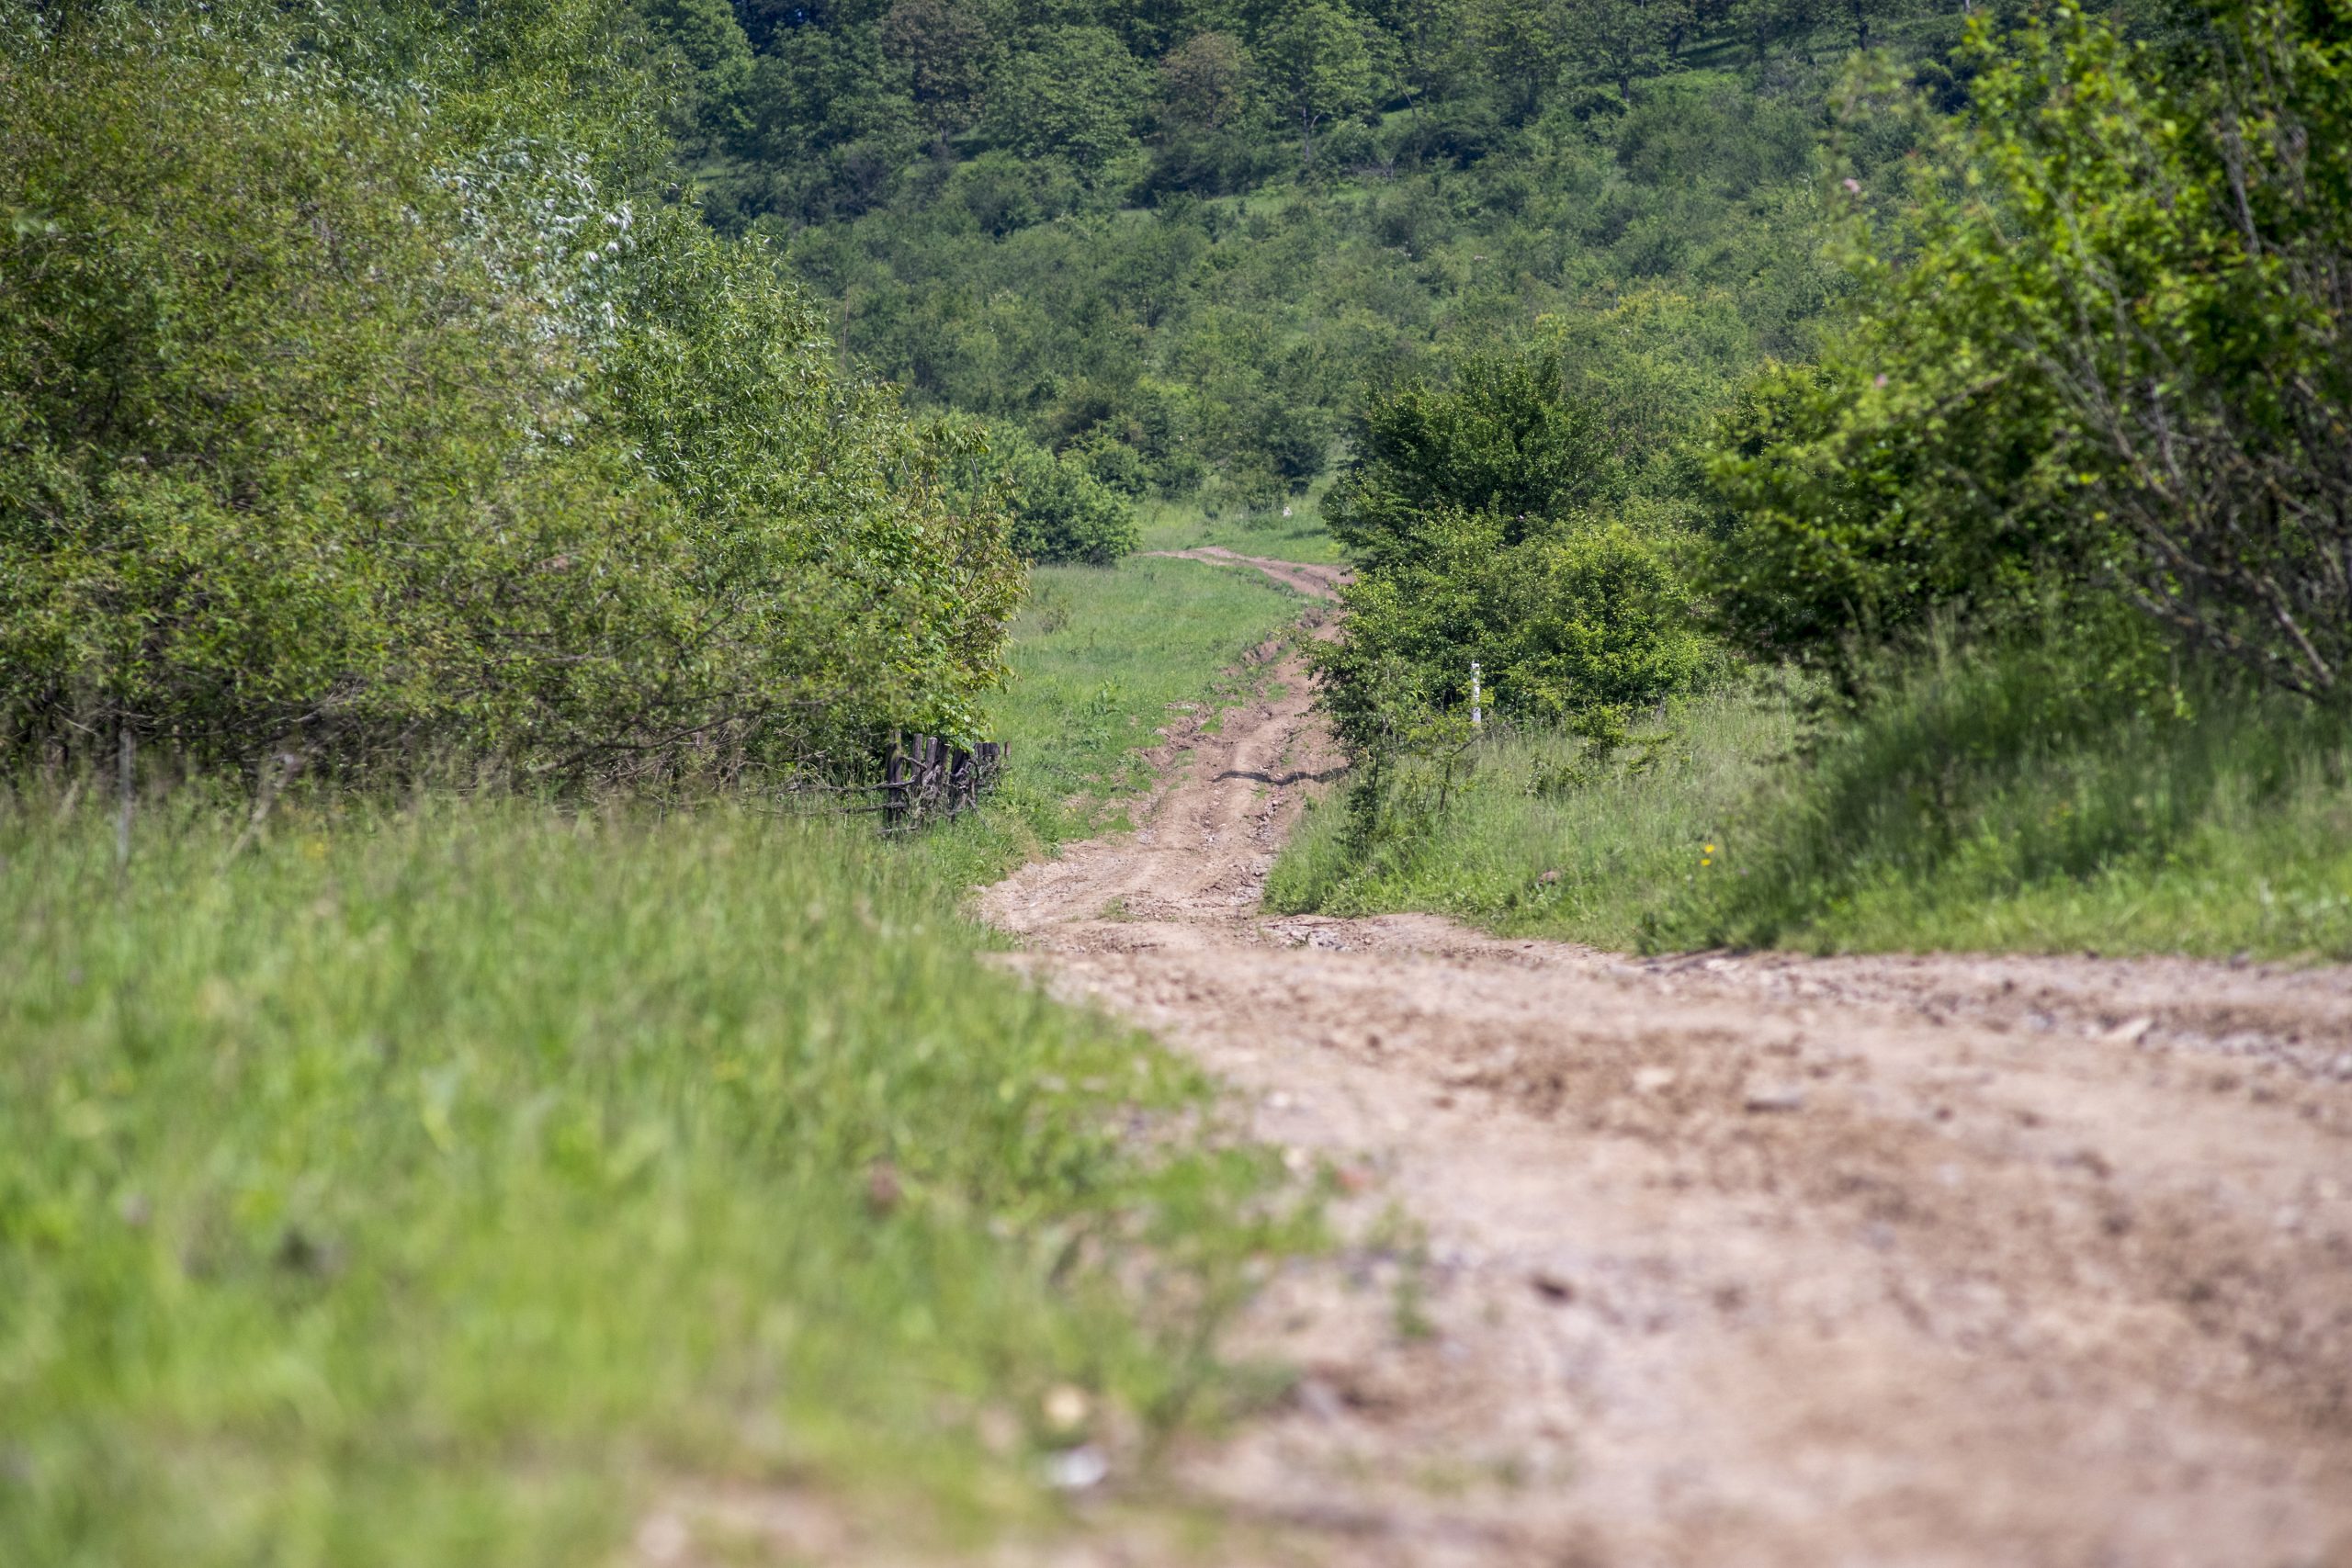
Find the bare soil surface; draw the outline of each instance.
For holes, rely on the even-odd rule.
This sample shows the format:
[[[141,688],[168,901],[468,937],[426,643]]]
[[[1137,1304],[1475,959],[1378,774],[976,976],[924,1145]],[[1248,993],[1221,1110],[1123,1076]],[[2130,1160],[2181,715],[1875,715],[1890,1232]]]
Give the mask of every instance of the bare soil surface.
[[[1132,834],[1078,845],[987,890],[986,915],[1026,940],[1022,961],[1062,995],[1098,1001],[1153,1029],[1234,1086],[1255,1134],[1331,1172],[1348,1246],[1271,1279],[1229,1348],[1283,1358],[1304,1373],[1283,1410],[1176,1465],[1182,1494],[1245,1524],[1217,1559],[1379,1564],[2049,1565],[2251,1568],[2352,1564],[2352,971],[2091,958],[1693,956],[1652,960],[1484,935],[1434,918],[1278,919],[1259,912],[1264,874],[1309,791],[1337,767],[1299,660],[1268,649],[1261,700],[1168,735],[1165,782]],[[1329,593],[1334,570],[1193,551],[1259,567],[1313,597]],[[1089,1561],[1166,1562],[1107,1541]]]

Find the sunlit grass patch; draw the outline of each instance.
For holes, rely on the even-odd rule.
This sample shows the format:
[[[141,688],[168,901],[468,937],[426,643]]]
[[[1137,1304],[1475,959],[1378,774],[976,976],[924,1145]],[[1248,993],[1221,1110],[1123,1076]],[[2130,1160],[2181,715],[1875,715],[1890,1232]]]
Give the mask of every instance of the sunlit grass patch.
[[[1329,485],[1319,482],[1306,493],[1282,501],[1246,506],[1236,503],[1220,504],[1213,513],[1199,499],[1151,502],[1142,509],[1145,549],[1179,550],[1211,545],[1265,558],[1325,564],[1340,559],[1338,542],[1329,532],[1320,513],[1320,497]]]
[[[1685,945],[1724,942],[1837,950],[1955,949],[2352,957],[2352,749],[2339,720],[2299,698],[2203,681],[2166,701],[2072,687],[2051,664],[2064,649],[2040,654],[1946,656],[1920,660],[1857,719],[1823,736],[1801,769],[1782,771],[1740,816],[1729,846],[1745,876],[1695,886],[1663,909],[1657,940]]]
[[[1819,951],[2001,951],[2352,958],[2352,746],[2327,715],[2296,699],[2222,687],[2192,693],[2181,712],[2058,694],[2054,676],[2033,660],[1988,656],[1925,662],[1894,681],[1860,716],[1805,733],[1797,701],[1763,688],[1681,704],[1658,728],[1669,736],[1644,767],[1589,766],[1574,739],[1540,734],[1497,738],[1472,752],[1473,769],[1442,814],[1394,802],[1370,834],[1339,792],[1312,809],[1270,877],[1268,904],[1281,912],[1442,912],[1506,932],[1558,937],[1611,948],[1789,947]]]

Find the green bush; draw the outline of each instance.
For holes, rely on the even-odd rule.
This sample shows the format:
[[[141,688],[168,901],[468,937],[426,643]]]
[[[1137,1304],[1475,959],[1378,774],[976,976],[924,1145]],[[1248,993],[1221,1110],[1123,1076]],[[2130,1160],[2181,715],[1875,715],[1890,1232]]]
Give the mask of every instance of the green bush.
[[[1130,501],[1098,477],[1100,460],[1091,449],[1077,449],[1057,456],[1007,426],[994,425],[986,432],[989,455],[985,461],[994,479],[987,491],[1009,516],[1011,547],[1023,558],[1042,564],[1110,565],[1139,545],[1140,526]]]
[[[1377,753],[1419,714],[1466,710],[1474,660],[1482,669],[1487,710],[1501,719],[1579,726],[1598,735],[1620,731],[1629,718],[1691,685],[1709,665],[1712,649],[1689,613],[1686,593],[1659,541],[1611,517],[1573,516],[1510,545],[1507,523],[1490,514],[1453,512],[1428,517],[1419,527],[1421,559],[1365,576],[1344,593],[1350,615],[1344,640],[1317,649],[1316,660],[1341,739],[1363,754]]]
[[[1613,477],[1601,420],[1589,403],[1568,395],[1556,355],[1537,350],[1472,356],[1446,385],[1422,379],[1371,397],[1351,425],[1351,457],[1325,505],[1330,527],[1354,561],[1370,571],[1412,563],[1429,549],[1430,520],[1450,509],[1487,513],[1498,520],[1497,544],[1515,545],[1535,526],[1603,493]]]
[[[791,769],[857,750],[894,723],[968,731],[1021,583],[998,515],[944,509],[933,479],[944,451],[878,389],[842,378],[816,312],[758,252],[723,248],[685,211],[644,209],[616,192],[620,123],[573,118],[602,100],[526,55],[491,81],[512,17],[469,30],[469,51],[453,55],[428,25],[405,45],[358,27],[384,68],[456,58],[472,76],[413,80],[354,73],[267,7],[191,19],[111,14],[12,32],[0,51],[0,748],[56,757],[111,752],[120,736],[167,748],[189,766],[247,766],[266,754],[345,771],[402,770],[436,752],[525,775],[571,778]],[[578,27],[566,46],[592,52],[601,34]]]
[[[2305,6],[2240,0],[2160,48],[2064,5],[2004,36],[1976,17],[1962,61],[1976,69],[1966,121],[1935,125],[1883,231],[1861,236],[1854,262],[1863,309],[1815,370],[1769,378],[1733,430],[1716,475],[1746,520],[1724,558],[1725,619],[1753,647],[1852,669],[1840,646],[1897,642],[1932,615],[1996,632],[2060,601],[2095,620],[2105,602],[2134,604],[2187,647],[2314,698],[2352,690],[2352,340],[2345,331],[2352,248],[2352,12],[2337,0]],[[1875,195],[1849,178],[1858,208]]]

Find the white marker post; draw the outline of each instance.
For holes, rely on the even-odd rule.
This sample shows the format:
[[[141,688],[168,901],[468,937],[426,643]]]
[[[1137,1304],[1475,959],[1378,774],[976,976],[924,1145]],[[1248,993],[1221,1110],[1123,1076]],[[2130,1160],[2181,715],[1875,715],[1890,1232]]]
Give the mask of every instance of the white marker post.
[[[1471,721],[1474,730],[1481,729],[1482,726],[1482,697],[1481,672],[1479,661],[1474,660],[1471,664],[1472,690],[1472,702]]]

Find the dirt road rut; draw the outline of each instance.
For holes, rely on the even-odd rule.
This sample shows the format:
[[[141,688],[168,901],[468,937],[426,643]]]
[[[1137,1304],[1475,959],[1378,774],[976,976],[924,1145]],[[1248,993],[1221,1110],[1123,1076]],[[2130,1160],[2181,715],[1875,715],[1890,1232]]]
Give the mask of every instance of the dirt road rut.
[[[1306,1370],[1285,1410],[1182,1465],[1181,1483],[1255,1527],[1250,1550],[1272,1561],[1437,1564],[2021,1564],[2279,1568],[2352,1564],[2352,974],[2161,961],[1708,955],[1654,961],[1481,935],[1431,918],[1275,919],[1258,912],[1264,875],[1308,788],[1335,766],[1299,661],[1267,651],[1263,698],[1168,746],[1169,779],[1133,835],[1080,845],[987,891],[983,906],[1057,991],[1109,1004],[1193,1054],[1245,1097],[1256,1133],[1340,1174],[1349,1247],[1272,1280],[1238,1338]],[[1334,575],[1280,565],[1294,588],[1325,595]]]

